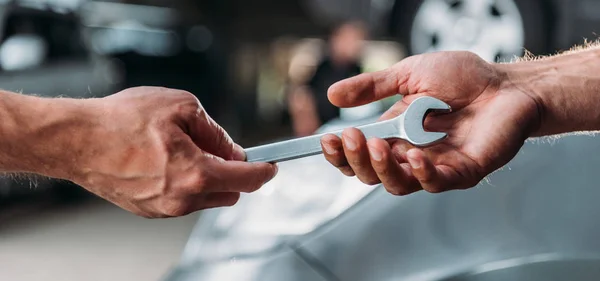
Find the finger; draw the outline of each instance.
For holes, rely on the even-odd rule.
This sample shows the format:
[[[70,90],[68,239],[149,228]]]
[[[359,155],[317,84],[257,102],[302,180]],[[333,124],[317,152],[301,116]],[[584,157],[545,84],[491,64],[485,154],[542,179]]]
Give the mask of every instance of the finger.
[[[210,192],[239,192],[250,193],[256,191],[275,176],[278,170],[276,164],[262,163],[251,163],[236,161],[225,161],[218,159],[208,159],[204,165],[202,173],[203,182],[206,186],[204,190]]]
[[[231,138],[223,128],[219,125],[203,110],[199,110],[190,121],[190,136],[196,145],[201,149],[209,153],[227,160],[234,160],[241,161],[245,160],[245,153],[241,146],[235,144]]]
[[[395,66],[378,72],[366,73],[338,82],[331,86],[328,91],[328,98],[333,104],[339,107],[351,107],[363,105],[401,93],[405,93],[404,87],[409,76],[409,71],[404,71],[403,62],[401,62]]]
[[[370,139],[367,144],[369,149],[372,165],[379,178],[387,191],[394,195],[407,195],[415,192],[421,190],[419,183],[416,179],[408,174],[396,160],[392,153],[390,145],[385,141],[381,139]]]
[[[321,144],[326,160],[341,171],[345,175],[351,177],[356,175],[349,165],[344,153],[342,142],[341,138],[332,134],[328,134],[321,138]]]
[[[408,151],[406,155],[408,161],[411,167],[413,175],[420,183],[423,189],[432,193],[439,193],[448,190],[447,186],[451,183],[449,177],[446,177],[444,172],[439,169],[428,159],[423,151],[415,148]]]
[[[241,194],[236,192],[219,192],[213,193],[207,195],[199,208],[203,209],[207,209],[223,207],[228,207],[233,206],[239,201]]]
[[[366,140],[362,132],[355,128],[345,129],[342,135],[342,140],[345,154],[350,166],[358,178],[364,183],[370,185],[374,185],[380,183],[380,181],[372,167],[366,142]]]

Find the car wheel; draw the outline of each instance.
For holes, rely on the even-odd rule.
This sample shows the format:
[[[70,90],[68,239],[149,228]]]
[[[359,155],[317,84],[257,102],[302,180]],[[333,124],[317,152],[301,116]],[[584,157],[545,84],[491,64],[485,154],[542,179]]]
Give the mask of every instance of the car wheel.
[[[476,53],[488,61],[507,61],[523,54],[525,49],[537,54],[546,53],[549,40],[549,30],[546,19],[546,8],[543,1],[537,0],[397,0],[395,6],[392,27],[396,36],[407,48],[410,54],[416,54],[436,51],[457,50],[467,50]]]

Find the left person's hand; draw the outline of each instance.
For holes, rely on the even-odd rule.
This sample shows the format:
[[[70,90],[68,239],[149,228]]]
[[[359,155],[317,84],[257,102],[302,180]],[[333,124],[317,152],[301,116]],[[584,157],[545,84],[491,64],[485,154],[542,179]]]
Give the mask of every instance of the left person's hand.
[[[144,217],[153,218],[180,217],[203,209],[231,206],[236,204],[241,194],[254,192],[276,175],[277,166],[266,163],[246,163],[244,150],[231,139],[225,130],[210,117],[195,96],[185,91],[155,87],[137,87],[124,90],[116,94],[98,99],[70,100],[49,100],[56,103],[72,103],[86,114],[86,119],[80,115],[59,112],[66,120],[75,119],[74,124],[58,130],[54,127],[46,130],[44,136],[52,135],[46,131],[57,132],[55,145],[44,145],[53,154],[45,154],[42,161],[58,161],[56,165],[45,165],[52,169],[41,174],[70,180],[82,186],[91,192],[131,212]]]
[[[472,188],[487,175],[504,165],[514,157],[525,141],[537,128],[540,122],[539,104],[532,94],[517,87],[509,80],[508,69],[486,62],[474,54],[466,52],[442,52],[410,57],[384,71],[360,75],[335,84],[329,89],[329,100],[337,106],[346,107],[363,105],[398,93],[405,96],[382,116],[381,120],[390,119],[402,113],[412,101],[421,96],[432,96],[449,104],[454,109],[452,113],[427,117],[424,126],[428,130],[448,133],[448,137],[442,143],[424,149],[416,148],[401,140],[366,139],[358,129],[344,130],[342,139],[334,135],[327,135],[321,140],[326,159],[348,176],[357,176],[362,182],[372,185],[382,182],[385,188],[394,195],[406,195],[423,189],[435,193],[455,189]]]

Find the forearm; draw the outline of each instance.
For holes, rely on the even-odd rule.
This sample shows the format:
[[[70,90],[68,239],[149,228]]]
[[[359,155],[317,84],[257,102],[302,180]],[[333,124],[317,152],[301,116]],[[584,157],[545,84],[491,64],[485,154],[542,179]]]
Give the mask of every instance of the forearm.
[[[600,48],[589,48],[589,49],[572,52],[558,56],[545,58],[540,60],[520,62],[511,64],[499,65],[499,69],[507,76],[510,86],[529,94],[538,104],[540,119],[540,128],[532,135],[537,136],[549,135],[579,131],[591,131],[600,130]]]
[[[77,160],[76,155],[80,153],[73,144],[80,138],[83,128],[89,127],[90,120],[86,120],[81,104],[81,100],[67,99],[54,99],[29,96],[0,91],[0,144],[0,172],[18,172],[32,173],[61,178],[69,178],[68,166],[72,166]]]

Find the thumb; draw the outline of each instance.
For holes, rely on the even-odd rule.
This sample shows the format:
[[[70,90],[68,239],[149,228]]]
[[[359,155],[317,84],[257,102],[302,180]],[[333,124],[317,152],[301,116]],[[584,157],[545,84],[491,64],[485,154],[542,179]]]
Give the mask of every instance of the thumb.
[[[226,131],[218,124],[203,110],[201,110],[192,119],[189,126],[190,130],[189,134],[196,145],[202,150],[211,154],[227,160],[231,160],[242,161],[246,159],[245,153],[241,146],[233,142],[233,141]]]
[[[341,81],[331,86],[328,91],[328,97],[331,103],[339,107],[351,107],[360,106],[398,94],[402,94],[407,92],[404,88],[410,72],[405,61],[402,61],[391,68],[371,73],[366,73],[350,78]]]
[[[275,177],[278,171],[277,165],[265,163],[251,163],[236,161],[225,161],[212,159],[209,165],[205,165],[209,177],[208,181],[209,191],[214,192],[237,192],[250,193],[256,191],[266,183]]]

